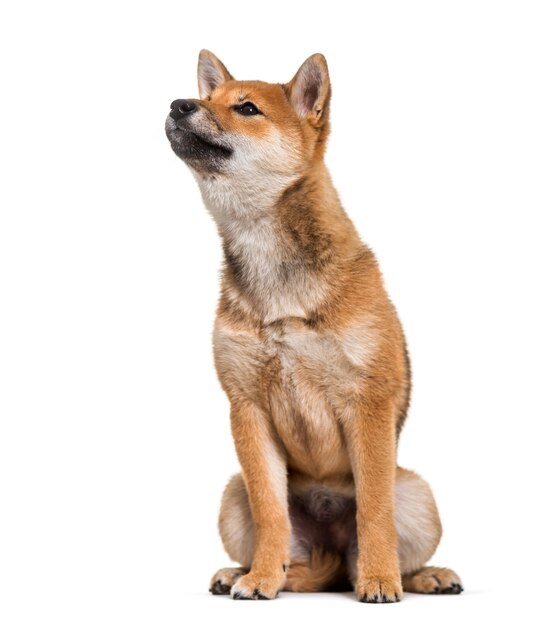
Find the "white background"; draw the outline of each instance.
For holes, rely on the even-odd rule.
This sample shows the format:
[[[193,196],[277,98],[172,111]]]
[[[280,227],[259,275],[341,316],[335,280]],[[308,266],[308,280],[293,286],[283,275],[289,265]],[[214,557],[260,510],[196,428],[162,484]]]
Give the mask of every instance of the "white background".
[[[556,393],[556,231],[558,147],[557,12],[553,2],[288,2],[49,2],[4,3],[0,15],[3,95],[0,100],[1,200],[0,247],[0,616],[3,624],[104,624],[283,623],[306,619],[334,624],[397,623],[462,624],[514,617],[549,623],[549,598],[556,588]],[[399,463],[420,472],[433,485],[446,531],[434,563],[457,569],[467,589],[461,597],[407,596],[395,606],[361,605],[349,594],[283,595],[274,603],[235,602],[206,593],[211,573],[229,562],[221,547],[215,523],[224,482],[238,469],[228,425],[228,406],[213,369],[210,343],[222,250],[191,175],[171,151],[162,129],[171,99],[197,96],[196,67],[198,50],[205,47],[218,54],[237,78],[288,81],[308,54],[319,51],[328,57],[333,88],[332,131],[327,160],[347,211],[377,255],[407,333],[414,370],[414,403],[400,445]]]

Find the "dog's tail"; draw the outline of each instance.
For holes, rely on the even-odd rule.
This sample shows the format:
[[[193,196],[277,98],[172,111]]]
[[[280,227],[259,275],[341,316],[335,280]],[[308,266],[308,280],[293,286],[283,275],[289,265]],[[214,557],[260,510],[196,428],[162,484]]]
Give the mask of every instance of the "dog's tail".
[[[340,555],[323,551],[313,550],[307,561],[292,562],[287,572],[287,579],[284,590],[294,592],[311,592],[341,590],[347,590],[351,588],[344,563]]]

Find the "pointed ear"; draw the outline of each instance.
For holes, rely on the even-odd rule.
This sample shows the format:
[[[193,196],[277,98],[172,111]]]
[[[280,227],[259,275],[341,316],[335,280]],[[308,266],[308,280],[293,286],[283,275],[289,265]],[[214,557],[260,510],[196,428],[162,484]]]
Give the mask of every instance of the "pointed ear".
[[[224,65],[214,54],[205,49],[200,51],[198,65],[198,82],[200,99],[206,99],[216,87],[229,80],[233,80],[232,76]]]
[[[330,93],[330,82],[326,59],[322,54],[316,53],[308,58],[301,66],[291,81],[285,86],[289,99],[299,118],[308,120],[314,125],[320,125],[325,117],[325,112],[329,103]]]

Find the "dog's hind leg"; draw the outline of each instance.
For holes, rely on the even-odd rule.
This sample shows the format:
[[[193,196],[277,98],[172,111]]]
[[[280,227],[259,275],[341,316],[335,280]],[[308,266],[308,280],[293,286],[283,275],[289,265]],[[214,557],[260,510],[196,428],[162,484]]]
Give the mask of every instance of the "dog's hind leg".
[[[210,592],[214,594],[228,594],[238,578],[248,572],[253,558],[255,546],[255,535],[247,491],[241,474],[235,474],[227,485],[223,494],[219,518],[219,529],[224,548],[233,561],[240,563],[241,567],[220,569],[213,576],[210,582]]]
[[[396,525],[398,536],[398,551],[404,591],[419,593],[459,594],[463,589],[462,584],[458,576],[450,569],[424,566],[433,555],[440,541],[442,529],[438,512],[432,491],[427,483],[415,473],[398,467],[396,483]]]

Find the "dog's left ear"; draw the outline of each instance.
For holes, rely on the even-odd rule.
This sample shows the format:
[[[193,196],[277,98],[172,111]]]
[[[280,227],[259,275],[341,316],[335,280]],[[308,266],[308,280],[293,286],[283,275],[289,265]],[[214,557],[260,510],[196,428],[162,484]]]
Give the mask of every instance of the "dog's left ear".
[[[308,120],[313,126],[320,126],[324,121],[329,103],[331,89],[327,64],[325,57],[319,52],[309,57],[301,66],[291,81],[285,87],[289,99],[299,118]]]
[[[229,80],[234,80],[232,76],[228,71],[224,64],[211,52],[204,49],[199,53],[198,70],[198,82],[200,99],[206,99],[216,87]]]

